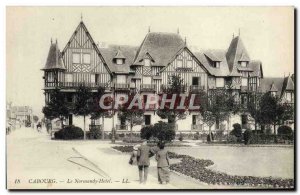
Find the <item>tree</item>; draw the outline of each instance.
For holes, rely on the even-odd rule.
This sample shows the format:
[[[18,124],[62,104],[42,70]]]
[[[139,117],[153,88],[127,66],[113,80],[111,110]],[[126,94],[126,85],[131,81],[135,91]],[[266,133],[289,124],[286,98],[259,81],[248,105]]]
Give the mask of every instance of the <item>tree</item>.
[[[130,129],[130,141],[132,141],[133,128],[134,126],[142,124],[144,120],[144,111],[142,110],[137,106],[132,106],[132,108],[127,108],[129,107],[131,102],[133,101],[135,94],[130,94],[127,102],[119,107],[118,113],[118,117],[121,121],[125,121],[129,123]]]
[[[270,93],[265,93],[262,97],[259,103],[261,119],[260,119],[262,124],[266,124],[273,125],[274,129],[274,133],[276,134],[276,125],[279,125],[283,123],[283,121],[293,119],[294,114],[294,110],[292,106],[291,105],[286,103],[282,103],[280,98],[277,96],[275,96]]]
[[[84,126],[83,130],[84,132],[84,139],[86,139],[86,126],[85,128],[86,120],[85,121],[86,117],[87,116],[92,113],[93,109],[92,94],[91,89],[87,87],[84,85],[80,85],[75,94],[76,99],[74,107],[74,114],[78,116],[83,116],[84,120]]]
[[[237,112],[238,108],[232,95],[232,92],[225,89],[212,89],[214,90],[209,90],[207,95],[203,95],[205,96],[201,97],[207,101],[201,101],[201,107],[200,112],[203,119],[203,121],[209,128],[209,133],[210,139],[208,140],[212,140],[211,137],[211,127],[212,127],[214,123],[218,123],[229,118],[231,114]]]
[[[33,118],[34,123],[37,123],[39,119],[38,116],[34,115]]]
[[[178,107],[182,98],[178,95],[185,91],[185,87],[183,79],[181,79],[180,75],[172,75],[169,80],[170,85],[169,86],[169,87],[164,90],[167,99],[171,99],[173,95],[176,95],[175,103],[173,108],[170,107],[170,103],[166,103],[164,107],[159,109],[158,109],[157,113],[160,118],[164,119],[168,119],[169,122],[173,124],[174,128],[177,120],[181,120],[186,118],[187,113],[187,109],[186,108],[182,109],[178,109],[175,107]],[[187,99],[184,106],[185,106],[188,101]],[[161,100],[163,98],[160,98],[160,102]]]
[[[42,110],[43,114],[44,112],[45,117],[51,120],[57,118],[61,121],[61,125],[63,129],[63,122],[68,116],[70,112],[71,108],[67,105],[65,94],[63,93],[58,89],[54,89],[49,95],[50,95],[50,100]]]
[[[153,138],[159,141],[160,142],[170,142],[175,139],[175,131],[172,125],[168,123],[160,121],[159,122],[155,124],[152,127],[152,125],[144,127],[141,130],[141,138],[149,140],[151,138]]]
[[[101,133],[102,139],[104,139],[104,118],[108,116],[109,114],[109,110],[101,108],[99,103],[101,98],[105,93],[105,88],[101,87],[99,87],[96,93],[93,93],[92,98],[91,113],[91,119],[97,119],[102,118],[102,135]],[[110,100],[105,99],[104,104],[104,105],[108,105],[106,104],[110,102],[113,100],[109,99]]]

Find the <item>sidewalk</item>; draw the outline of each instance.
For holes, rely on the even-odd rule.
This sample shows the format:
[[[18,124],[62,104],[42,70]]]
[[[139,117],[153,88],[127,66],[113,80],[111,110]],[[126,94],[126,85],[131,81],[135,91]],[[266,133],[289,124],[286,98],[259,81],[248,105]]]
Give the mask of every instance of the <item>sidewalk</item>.
[[[89,161],[101,170],[107,174],[112,181],[111,186],[107,185],[108,188],[112,187],[114,189],[176,189],[177,187],[171,184],[163,185],[159,184],[157,180],[156,174],[156,164],[152,158],[150,164],[147,184],[140,184],[139,181],[138,169],[137,166],[133,166],[128,163],[130,156],[129,154],[124,154],[111,148],[112,144],[102,142],[95,147],[95,145],[91,145],[79,146],[74,148],[78,153]],[[122,183],[122,181],[128,181],[128,183]]]

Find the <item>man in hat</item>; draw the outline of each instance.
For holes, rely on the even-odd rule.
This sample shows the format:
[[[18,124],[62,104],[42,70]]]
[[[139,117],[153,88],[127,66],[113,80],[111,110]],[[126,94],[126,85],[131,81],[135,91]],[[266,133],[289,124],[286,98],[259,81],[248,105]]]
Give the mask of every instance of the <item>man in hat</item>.
[[[145,184],[147,182],[148,168],[150,164],[149,156],[151,155],[150,151],[150,147],[147,144],[147,140],[143,139],[142,142],[142,144],[138,149],[137,155],[138,159],[137,163],[139,171],[139,179],[140,183],[144,183]]]

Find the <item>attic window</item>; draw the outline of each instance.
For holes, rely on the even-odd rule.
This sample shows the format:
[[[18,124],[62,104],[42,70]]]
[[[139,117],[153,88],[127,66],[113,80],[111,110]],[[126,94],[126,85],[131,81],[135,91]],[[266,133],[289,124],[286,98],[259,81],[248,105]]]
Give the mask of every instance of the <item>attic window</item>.
[[[80,64],[80,53],[73,53],[72,56],[72,62],[76,64]]]
[[[91,62],[91,55],[89,53],[85,53],[84,55],[83,53],[83,63],[86,64],[90,64]]]
[[[216,68],[220,68],[220,62],[218,61],[214,61],[213,63],[213,67]]]
[[[144,65],[146,66],[150,66],[150,59],[144,59]]]
[[[183,60],[177,60],[177,68],[182,68],[183,66]]]
[[[121,65],[123,64],[123,59],[116,59],[116,64]]]
[[[192,60],[187,60],[187,68],[192,68]]]
[[[241,67],[247,67],[248,63],[247,61],[240,61],[239,63]]]

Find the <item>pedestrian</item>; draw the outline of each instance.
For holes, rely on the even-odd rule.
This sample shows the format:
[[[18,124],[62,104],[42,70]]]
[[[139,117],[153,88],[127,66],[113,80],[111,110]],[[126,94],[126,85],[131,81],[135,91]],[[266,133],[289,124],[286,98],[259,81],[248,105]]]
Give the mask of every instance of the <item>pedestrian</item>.
[[[142,145],[138,148],[137,155],[137,161],[139,173],[139,179],[140,183],[142,183],[146,184],[147,180],[148,173],[148,169],[150,164],[150,159],[149,159],[151,154],[150,149],[150,148],[147,144],[147,140],[142,140]]]
[[[165,148],[165,144],[163,142],[159,144],[159,152],[158,150],[156,154],[157,166],[158,176],[158,180],[160,184],[165,184],[169,183],[170,178],[169,165],[169,161],[168,152]]]
[[[130,158],[129,163],[129,164],[133,165],[137,165],[137,156],[138,148],[140,147],[139,143],[137,146],[136,144],[133,148],[133,151]]]

